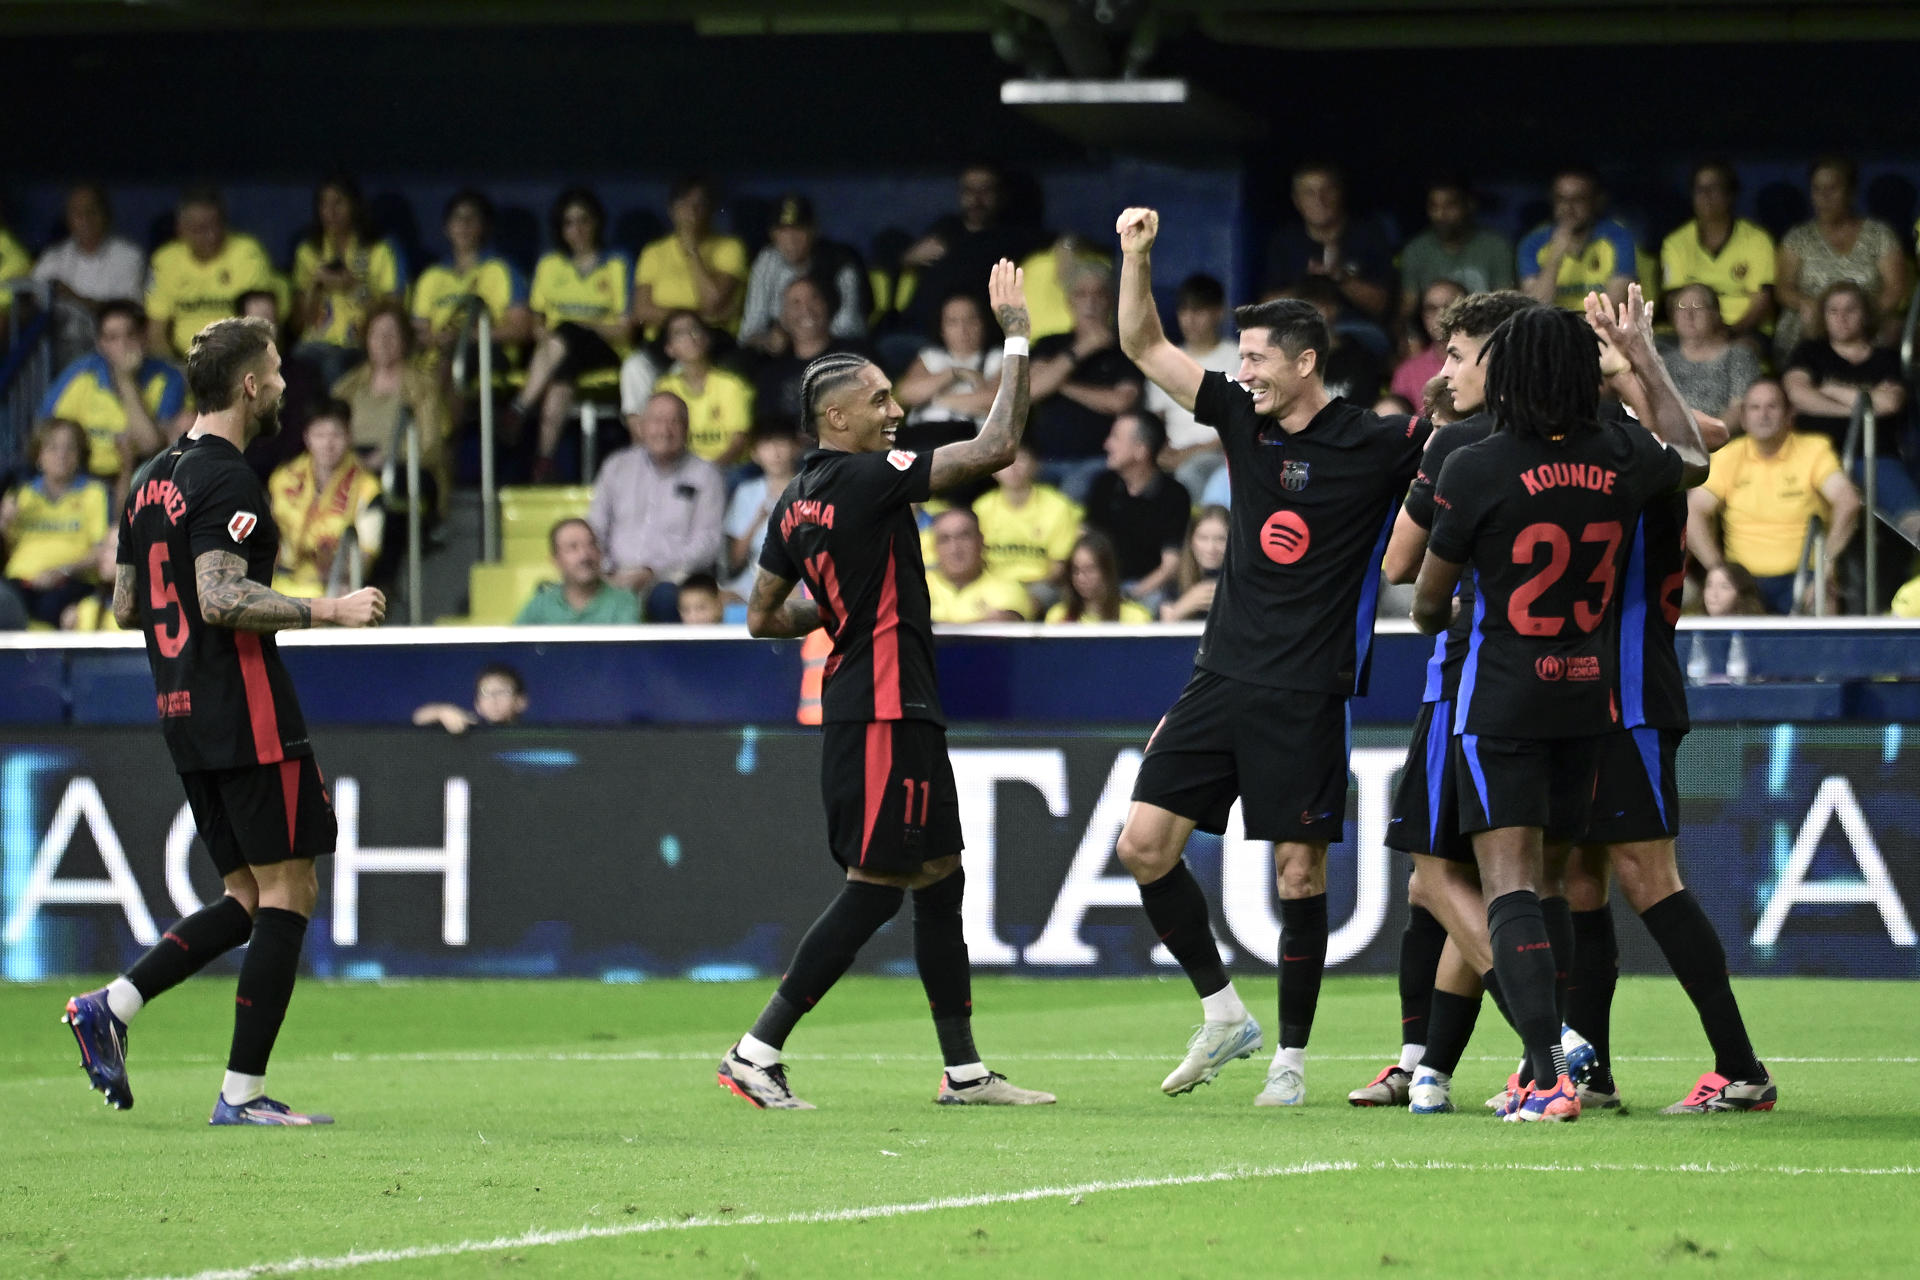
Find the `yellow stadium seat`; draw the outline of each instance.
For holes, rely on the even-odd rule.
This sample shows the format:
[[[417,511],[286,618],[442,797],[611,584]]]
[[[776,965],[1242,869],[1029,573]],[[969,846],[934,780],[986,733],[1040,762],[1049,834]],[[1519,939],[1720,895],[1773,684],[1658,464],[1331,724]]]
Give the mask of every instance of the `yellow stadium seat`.
[[[555,579],[551,564],[532,565],[475,563],[470,570],[470,621],[477,625],[510,624],[541,583]]]
[[[501,526],[503,559],[509,563],[546,565],[549,560],[548,539],[552,526],[561,519],[584,516],[590,505],[592,490],[589,486],[514,486],[500,489]]]

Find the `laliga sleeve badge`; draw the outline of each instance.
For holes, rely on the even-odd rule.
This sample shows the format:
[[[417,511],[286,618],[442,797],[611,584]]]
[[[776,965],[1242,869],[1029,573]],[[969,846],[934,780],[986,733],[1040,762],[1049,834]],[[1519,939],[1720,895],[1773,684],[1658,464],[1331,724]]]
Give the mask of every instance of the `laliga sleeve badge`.
[[[256,514],[245,511],[238,511],[230,518],[227,527],[230,537],[237,543],[243,542],[255,528],[258,522]]]
[[[889,451],[886,457],[887,462],[897,470],[904,472],[910,469],[917,457],[916,453],[909,451],[895,449]]]

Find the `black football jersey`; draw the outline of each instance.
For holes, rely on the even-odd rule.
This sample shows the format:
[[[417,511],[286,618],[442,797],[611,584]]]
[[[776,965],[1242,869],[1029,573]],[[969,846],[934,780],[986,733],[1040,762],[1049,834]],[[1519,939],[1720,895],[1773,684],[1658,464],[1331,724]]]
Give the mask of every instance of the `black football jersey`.
[[[1406,499],[1405,510],[1418,526],[1431,532],[1435,516],[1434,490],[1440,470],[1451,453],[1485,439],[1494,430],[1491,416],[1483,412],[1434,430]],[[1473,582],[1471,575],[1463,575],[1456,597],[1460,603],[1449,628],[1436,637],[1426,670],[1422,702],[1450,701],[1456,697],[1461,671],[1465,662],[1472,618]]]
[[[899,449],[866,453],[819,449],[810,453],[773,508],[759,562],[762,568],[788,581],[804,581],[821,610],[821,621],[835,643],[825,669],[822,692],[822,721],[944,720],[938,696],[929,601],[919,533],[911,504],[928,500],[932,456]]]
[[[116,561],[136,569],[135,589],[164,735],[179,772],[273,763],[312,754],[304,721],[273,636],[235,630],[203,621],[194,565],[201,554],[221,549],[244,557],[249,580],[270,584],[279,548],[279,536],[265,488],[232,444],[217,436],[186,437],[161,452],[135,474],[123,514]]]
[[[1620,587],[1633,530],[1650,500],[1679,490],[1683,468],[1680,458],[1644,430],[1608,422],[1555,442],[1502,430],[1453,454],[1445,463],[1434,495],[1437,509],[1428,552],[1444,560],[1465,564],[1476,579],[1476,594],[1455,709],[1455,732],[1537,739],[1596,735],[1618,727]]]
[[[1247,391],[1221,373],[1208,371],[1195,398],[1195,420],[1219,430],[1229,471],[1231,528],[1227,552],[1195,663],[1204,670],[1267,687],[1352,696],[1366,693],[1382,554],[1431,428],[1422,418],[1386,417],[1335,397],[1302,430],[1288,435],[1275,420],[1256,414]]]

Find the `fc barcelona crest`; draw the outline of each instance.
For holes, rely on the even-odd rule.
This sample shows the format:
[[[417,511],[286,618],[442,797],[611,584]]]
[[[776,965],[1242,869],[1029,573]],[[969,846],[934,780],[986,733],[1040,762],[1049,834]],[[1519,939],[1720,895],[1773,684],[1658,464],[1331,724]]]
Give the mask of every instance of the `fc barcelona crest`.
[[[1299,492],[1307,486],[1309,479],[1309,464],[1302,460],[1287,460],[1282,463],[1279,480],[1282,488],[1290,492]]]

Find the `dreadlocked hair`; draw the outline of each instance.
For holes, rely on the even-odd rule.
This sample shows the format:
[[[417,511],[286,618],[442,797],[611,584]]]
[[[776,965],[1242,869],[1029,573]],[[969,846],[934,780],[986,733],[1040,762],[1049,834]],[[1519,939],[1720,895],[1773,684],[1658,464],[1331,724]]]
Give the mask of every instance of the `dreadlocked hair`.
[[[1600,375],[1598,339],[1581,315],[1544,306],[1518,311],[1500,324],[1484,344],[1480,358],[1487,362],[1486,397],[1498,430],[1553,440],[1578,431],[1597,428]]]
[[[818,438],[815,426],[816,416],[820,399],[832,390],[852,382],[871,361],[857,354],[842,352],[826,354],[811,361],[803,372],[800,391],[801,403],[801,424]]]

